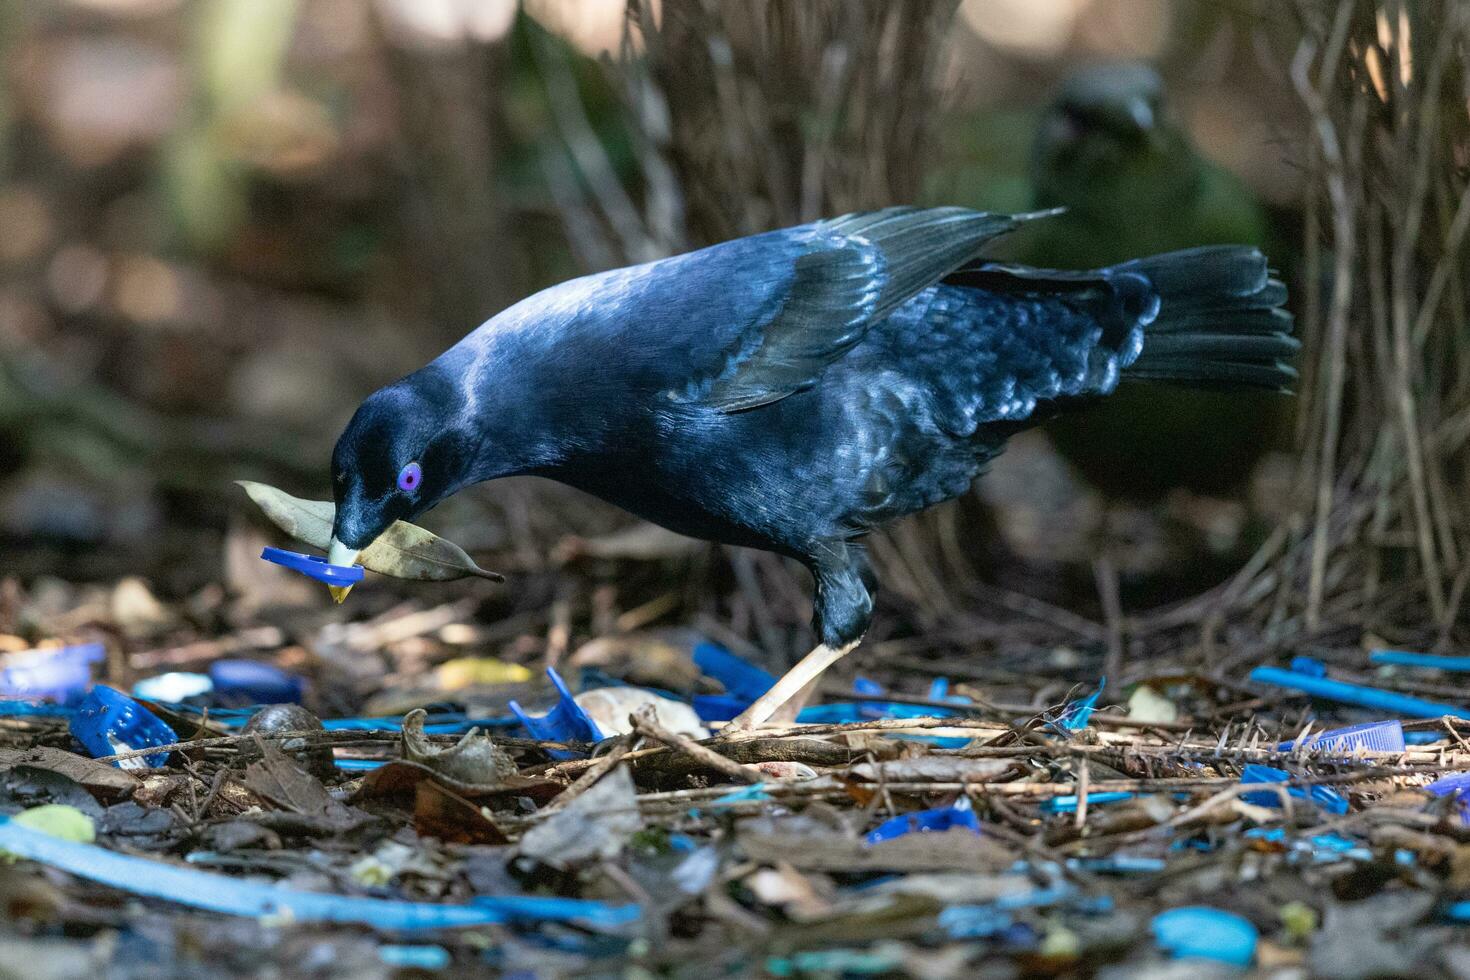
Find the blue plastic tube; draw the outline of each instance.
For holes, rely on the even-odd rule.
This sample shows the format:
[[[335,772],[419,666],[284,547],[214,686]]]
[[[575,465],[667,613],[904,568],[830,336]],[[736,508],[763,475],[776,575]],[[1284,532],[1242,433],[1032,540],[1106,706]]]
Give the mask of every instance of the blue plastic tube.
[[[1312,676],[1274,667],[1258,667],[1251,671],[1249,679],[1255,682],[1299,690],[1312,696],[1375,709],[1404,716],[1422,718],[1438,718],[1446,715],[1470,720],[1470,710],[1372,687]]]
[[[1376,665],[1391,665],[1439,669],[1449,671],[1470,672],[1470,656],[1446,656],[1394,650],[1377,650],[1370,653],[1370,662]]]
[[[452,928],[511,922],[568,921],[592,928],[616,928],[639,918],[639,906],[555,897],[523,896],[483,897],[466,904],[442,904],[303,891],[286,886],[230,877],[112,851],[95,845],[67,841],[18,825],[0,816],[0,848],[18,857],[38,861],[75,875],[138,895],[153,897],[199,909],[252,918],[279,917],[297,921],[361,923],[385,931]]]

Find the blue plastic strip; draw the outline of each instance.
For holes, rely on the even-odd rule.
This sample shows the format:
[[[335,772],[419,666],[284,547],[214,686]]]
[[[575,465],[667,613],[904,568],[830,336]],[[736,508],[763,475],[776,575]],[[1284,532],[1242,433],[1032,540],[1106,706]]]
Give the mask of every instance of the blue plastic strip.
[[[1391,665],[1438,669],[1459,672],[1470,672],[1470,656],[1444,656],[1405,651],[1389,650],[1377,650],[1370,653],[1370,662],[1376,665]]]
[[[272,547],[265,547],[261,555],[262,559],[285,567],[332,586],[353,586],[364,578],[364,568],[359,565],[346,566],[331,564],[324,557],[308,555]]]
[[[478,899],[468,904],[434,904],[312,892],[226,876],[119,853],[94,845],[66,841],[15,824],[0,816],[0,847],[8,852],[132,894],[156,898],[204,910],[254,918],[287,918],[299,922],[354,922],[389,931],[451,928],[513,922],[569,921],[592,927],[617,927],[638,919],[639,907],[575,899],[509,896]]]
[[[1445,716],[1470,719],[1470,710],[1371,687],[1306,675],[1274,667],[1258,667],[1251,671],[1249,679],[1255,682],[1298,690],[1313,696],[1411,717],[1434,718]]]
[[[1063,795],[1048,799],[1041,804],[1041,812],[1052,813],[1072,812],[1076,810],[1079,804],[1079,797],[1075,795]],[[1125,801],[1136,797],[1134,792],[1108,792],[1088,793],[1088,806]]]

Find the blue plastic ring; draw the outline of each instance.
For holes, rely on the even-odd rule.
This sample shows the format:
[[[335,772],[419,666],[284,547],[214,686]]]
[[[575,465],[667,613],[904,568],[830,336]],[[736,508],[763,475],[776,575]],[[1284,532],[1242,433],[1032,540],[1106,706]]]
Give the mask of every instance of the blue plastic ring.
[[[308,555],[271,547],[265,547],[260,558],[301,573],[326,584],[334,586],[343,586],[354,585],[364,578],[364,568],[359,565],[342,566],[328,563],[324,557]]]

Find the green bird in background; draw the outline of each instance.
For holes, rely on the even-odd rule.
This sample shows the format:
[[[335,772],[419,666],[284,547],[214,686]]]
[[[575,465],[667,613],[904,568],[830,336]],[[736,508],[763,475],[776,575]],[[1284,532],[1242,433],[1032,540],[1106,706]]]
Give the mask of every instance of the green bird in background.
[[[1064,215],[1033,225],[1016,245],[1017,257],[1028,264],[1074,269],[1103,267],[1133,256],[1213,244],[1268,245],[1268,220],[1263,208],[1243,182],[1201,156],[1167,106],[1162,78],[1150,65],[1130,62],[1095,65],[1072,74],[1040,120],[1031,163],[1034,208],[1066,207]],[[1215,495],[1238,489],[1251,472],[1287,410],[1285,400],[1270,394],[1239,396],[1138,384],[1123,387],[1107,400],[1048,429],[1057,449],[1095,486],[1113,496],[1134,499],[1157,498],[1176,486]]]

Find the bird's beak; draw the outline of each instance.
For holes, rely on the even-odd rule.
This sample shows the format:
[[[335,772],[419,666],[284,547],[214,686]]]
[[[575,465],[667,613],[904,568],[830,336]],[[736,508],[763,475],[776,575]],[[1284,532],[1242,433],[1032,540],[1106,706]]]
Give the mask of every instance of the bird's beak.
[[[350,566],[356,562],[360,551],[350,548],[333,536],[328,549],[328,562],[334,565]],[[328,586],[329,590],[335,601],[339,604],[343,602],[352,589],[351,585],[345,586]]]

